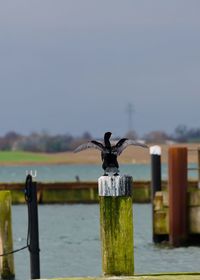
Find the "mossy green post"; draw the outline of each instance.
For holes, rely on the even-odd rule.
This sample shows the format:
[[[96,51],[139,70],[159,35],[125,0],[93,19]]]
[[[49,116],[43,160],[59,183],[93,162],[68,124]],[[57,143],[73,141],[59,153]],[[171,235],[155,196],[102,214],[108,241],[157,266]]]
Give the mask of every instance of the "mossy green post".
[[[12,227],[11,210],[11,196],[10,191],[0,191],[0,255],[13,251]],[[9,254],[4,256],[0,257],[0,271],[1,279],[12,279],[15,277],[14,266],[14,256],[13,254]]]
[[[102,267],[104,275],[117,276],[119,275],[130,276],[134,274],[133,238],[133,221],[132,198],[131,194],[132,182],[132,178],[128,176],[103,176],[99,178],[99,186],[100,218],[100,225],[102,248]]]

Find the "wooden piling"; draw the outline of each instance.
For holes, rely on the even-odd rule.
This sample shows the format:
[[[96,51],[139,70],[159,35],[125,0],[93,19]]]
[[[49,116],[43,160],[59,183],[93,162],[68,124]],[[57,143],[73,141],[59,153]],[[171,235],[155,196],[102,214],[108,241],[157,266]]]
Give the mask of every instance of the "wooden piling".
[[[10,191],[0,191],[0,255],[4,255],[0,257],[0,271],[1,279],[12,279],[15,277],[14,264],[14,255],[12,254],[6,254],[13,251],[13,247],[12,228],[11,207],[11,196]]]
[[[168,152],[168,160],[169,182],[169,241],[172,246],[180,246],[185,244],[187,240],[188,235],[187,228],[187,147],[170,147]]]
[[[123,275],[129,276],[134,274],[133,240],[133,222],[132,199],[131,195],[132,185],[132,178],[129,176],[101,176],[98,181],[99,188],[100,214],[101,241],[102,243],[102,264],[103,274],[112,276]]]
[[[161,191],[161,150],[160,146],[152,146],[151,148],[150,146],[151,162],[151,188],[152,202],[157,191]]]
[[[158,197],[159,196],[155,197],[156,193],[156,192],[160,192],[162,188],[161,171],[161,147],[156,145],[150,147],[151,163],[151,193],[152,211],[152,215],[153,225],[157,224],[156,223],[155,218],[157,221],[157,216],[155,216],[155,212],[154,210],[156,206],[156,201]],[[160,243],[168,240],[168,236],[165,234],[159,234],[155,233],[155,226],[153,226],[152,229],[152,236],[153,242],[158,243]]]

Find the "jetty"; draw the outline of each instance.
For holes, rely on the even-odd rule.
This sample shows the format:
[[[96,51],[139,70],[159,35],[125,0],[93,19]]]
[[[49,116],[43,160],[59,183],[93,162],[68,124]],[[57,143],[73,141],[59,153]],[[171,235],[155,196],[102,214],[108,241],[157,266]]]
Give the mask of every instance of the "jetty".
[[[72,203],[99,203],[98,188],[98,183],[91,181],[81,181],[79,182],[37,182],[37,196],[39,204]],[[132,183],[133,195],[133,202],[142,203],[149,203],[151,199],[150,180],[148,181],[135,181]],[[0,190],[7,190],[11,191],[12,203],[15,204],[25,204],[24,193],[24,183],[0,183]],[[166,182],[163,182],[163,185],[166,185]]]
[[[44,204],[83,203],[99,203],[98,190],[98,183],[93,181],[81,181],[79,182],[37,182],[37,198],[39,204]],[[133,181],[132,186],[132,199],[134,203],[151,203],[151,193],[152,193],[150,180],[141,180],[139,181]],[[10,190],[12,199],[12,204],[25,204],[24,193],[24,183],[18,182],[10,183],[6,183],[0,182],[0,190]],[[198,180],[189,180],[187,183],[188,188],[188,192],[198,191]],[[162,186],[162,191],[167,192],[167,186],[168,182],[166,180],[162,180],[161,184]]]

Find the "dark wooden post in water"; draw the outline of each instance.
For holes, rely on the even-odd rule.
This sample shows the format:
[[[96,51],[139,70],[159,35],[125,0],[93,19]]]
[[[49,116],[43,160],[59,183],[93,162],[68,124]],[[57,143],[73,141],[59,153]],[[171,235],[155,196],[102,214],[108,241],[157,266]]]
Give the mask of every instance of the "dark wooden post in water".
[[[102,267],[104,275],[125,275],[129,276],[134,274],[133,238],[133,222],[132,199],[132,177],[128,176],[121,176],[103,176],[99,178],[98,182],[100,205],[100,223],[101,231],[102,253]]]
[[[161,191],[161,150],[160,146],[152,146],[151,148],[150,146],[151,162],[151,192],[152,202],[157,191]]]
[[[168,153],[168,159],[169,181],[169,241],[172,246],[180,246],[185,244],[187,240],[188,235],[187,228],[187,147],[170,147]]]
[[[39,244],[39,234],[38,219],[38,215],[37,194],[37,186],[36,182],[32,182],[32,177],[31,175],[27,175],[26,182],[26,187],[25,192],[27,200],[28,208],[29,229],[29,245],[30,257],[31,275],[31,279],[39,279],[40,277],[40,260],[39,251],[40,253]]]
[[[157,146],[152,146],[150,147],[151,163],[151,194],[152,210],[153,230],[152,237],[153,235],[153,240],[155,243],[159,243],[165,240],[167,240],[167,236],[162,234],[155,234],[154,223],[155,219],[154,218],[155,213],[154,212],[154,203],[155,193],[162,190],[161,168],[161,147],[156,145]]]

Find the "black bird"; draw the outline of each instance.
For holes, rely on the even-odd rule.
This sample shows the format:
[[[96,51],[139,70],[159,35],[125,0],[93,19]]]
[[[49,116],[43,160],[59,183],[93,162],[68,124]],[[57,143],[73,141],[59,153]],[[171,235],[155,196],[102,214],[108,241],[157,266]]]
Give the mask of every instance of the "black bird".
[[[147,145],[143,144],[140,143],[130,139],[124,138],[120,139],[115,145],[111,145],[110,140],[110,138],[112,134],[111,132],[106,132],[104,135],[104,144],[95,140],[92,140],[77,147],[74,152],[79,152],[86,149],[90,148],[94,148],[100,150],[101,152],[101,157],[103,162],[102,167],[104,170],[104,175],[108,175],[109,173],[113,173],[114,175],[118,175],[119,169],[118,171],[119,165],[117,159],[117,158],[127,146],[132,145],[140,146],[145,148],[149,147]]]

